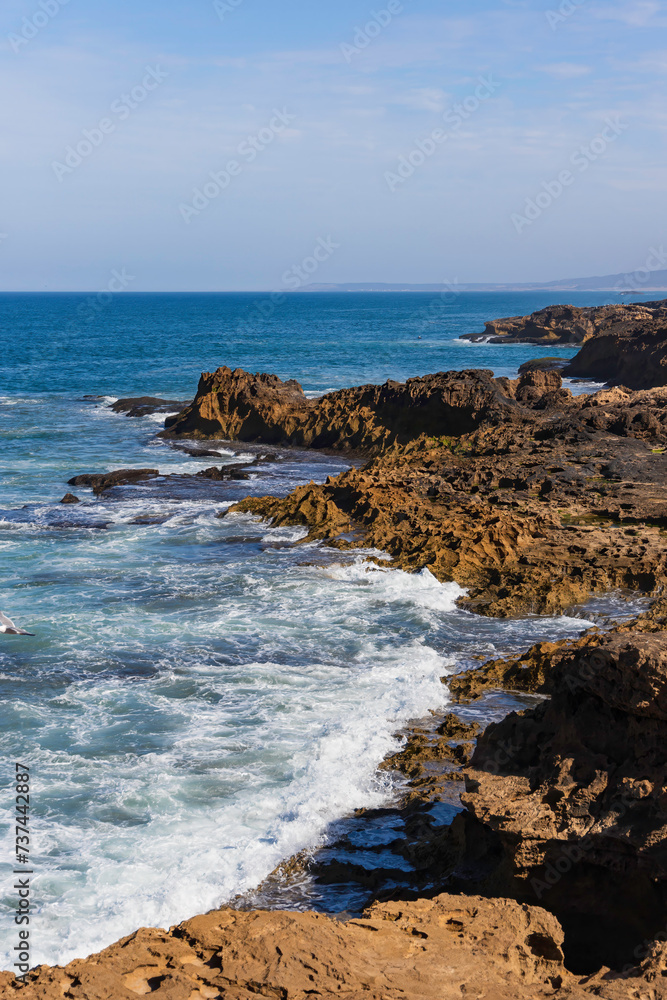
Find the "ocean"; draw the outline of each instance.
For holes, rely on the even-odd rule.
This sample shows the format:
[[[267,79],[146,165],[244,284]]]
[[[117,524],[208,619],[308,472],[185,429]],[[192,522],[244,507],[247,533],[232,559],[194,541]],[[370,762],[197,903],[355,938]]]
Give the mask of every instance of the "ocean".
[[[284,494],[303,482],[323,480],[347,467],[345,457],[214,443],[220,458],[194,458],[156,437],[165,416],[129,418],[108,408],[119,397],[150,395],[191,400],[200,374],[224,364],[298,379],[309,394],[449,369],[486,368],[513,377],[522,361],[545,354],[572,355],[572,349],[470,344],[455,338],[482,329],[485,320],[533,311],[555,301],[553,293],[470,293],[440,297],[424,293],[294,294],[278,307],[262,294],[117,294],[108,301],[102,295],[0,294],[3,349],[0,359],[0,607],[36,638],[0,636],[0,759],[3,778],[0,820],[0,968],[11,968],[15,901],[12,872],[14,856],[13,779],[15,761],[30,765],[35,910],[31,922],[32,963],[61,964],[99,949],[142,925],[168,926],[252,889],[285,857],[326,842],[334,825],[356,808],[390,803],[396,786],[376,765],[396,746],[393,734],[406,722],[447,706],[442,678],[479,655],[518,651],[546,637],[577,635],[592,618],[582,611],[556,619],[489,620],[457,609],[458,585],[440,583],[426,571],[412,575],[301,541],[301,529],[273,529],[249,516],[216,517],[244,495]],[[63,507],[59,502],[75,474],[133,467],[159,469],[162,478],[94,497],[89,489],[73,489],[84,503]],[[250,481],[217,482],[186,478],[209,465],[254,460]],[[559,300],[587,306],[619,300],[614,295],[571,293]]]

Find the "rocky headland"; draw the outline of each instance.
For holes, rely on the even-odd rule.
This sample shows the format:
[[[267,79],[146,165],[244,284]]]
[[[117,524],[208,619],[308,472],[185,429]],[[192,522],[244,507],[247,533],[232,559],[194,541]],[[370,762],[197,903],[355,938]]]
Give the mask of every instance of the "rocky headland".
[[[516,380],[495,379],[490,371],[449,372],[382,386],[366,386],[308,400],[295,382],[223,368],[203,376],[194,403],[166,423],[168,439],[252,441],[330,449],[365,458],[361,466],[283,497],[249,498],[231,510],[308,528],[308,537],[341,549],[378,548],[391,555],[395,566],[412,571],[427,569],[442,581],[455,581],[468,590],[461,604],[485,616],[560,613],[596,595],[624,589],[652,597],[651,608],[615,627],[590,629],[576,641],[543,641],[515,659],[481,662],[473,670],[445,678],[459,713],[416,725],[385,765],[404,774],[405,839],[395,848],[416,859],[424,875],[422,889],[379,892],[361,917],[336,920],[323,914],[229,907],[165,930],[142,930],[90,959],[30,973],[26,985],[0,974],[0,997],[131,998],[148,993],[175,1000],[265,997],[300,1000],[313,996],[506,1000],[600,997],[610,1000],[665,1000],[667,994],[667,641],[667,381],[640,391],[620,386],[577,398],[562,387],[560,372],[528,365]],[[532,696],[482,732],[465,720],[465,706],[501,689]],[[429,806],[447,796],[459,809],[452,823],[434,828],[426,819]]]
[[[624,385],[632,389],[646,389],[664,385],[667,381],[667,301],[582,308],[566,305],[551,306],[527,316],[519,316],[487,322],[484,334],[464,334],[461,339],[473,342],[486,341],[498,344],[527,343],[545,345],[580,346],[580,352],[569,362],[561,361],[564,376],[578,378],[589,378],[612,384]]]

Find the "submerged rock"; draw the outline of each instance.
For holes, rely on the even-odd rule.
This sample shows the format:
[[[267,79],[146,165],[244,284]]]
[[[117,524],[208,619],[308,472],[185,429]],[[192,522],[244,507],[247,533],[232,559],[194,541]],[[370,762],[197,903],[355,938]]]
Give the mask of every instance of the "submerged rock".
[[[154,469],[128,469],[98,474],[84,474],[76,476],[68,481],[68,485],[90,487],[97,496],[115,486],[132,484],[155,478],[160,475],[159,471]]]
[[[195,477],[216,481],[237,480],[239,481],[250,480],[251,477],[246,470],[255,467],[253,463],[235,464],[230,464],[218,467],[213,467],[197,472]]]
[[[222,453],[218,450],[199,448],[186,444],[180,444],[175,442],[171,442],[171,447],[175,450],[180,451],[192,457],[200,458],[209,457],[221,457]]]
[[[187,406],[187,402],[167,400],[156,397],[143,396],[134,398],[120,399],[111,405],[110,409],[116,413],[124,413],[129,417],[140,417],[156,413],[170,413],[179,412]]]

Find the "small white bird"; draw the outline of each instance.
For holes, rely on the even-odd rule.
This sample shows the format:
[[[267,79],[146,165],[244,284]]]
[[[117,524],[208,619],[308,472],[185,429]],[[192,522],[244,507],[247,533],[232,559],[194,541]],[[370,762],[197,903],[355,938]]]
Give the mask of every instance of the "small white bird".
[[[34,636],[35,634],[27,632],[16,627],[13,621],[6,616],[0,611],[0,633],[3,633],[13,635]]]

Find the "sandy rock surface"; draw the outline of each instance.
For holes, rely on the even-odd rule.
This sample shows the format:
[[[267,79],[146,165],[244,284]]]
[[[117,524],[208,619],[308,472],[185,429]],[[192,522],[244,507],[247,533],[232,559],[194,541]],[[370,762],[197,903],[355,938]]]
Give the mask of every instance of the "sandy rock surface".
[[[593,983],[571,975],[563,967],[561,946],[564,934],[551,914],[510,901],[443,895],[432,900],[374,905],[362,918],[342,923],[319,914],[255,911],[246,913],[225,909],[192,919],[168,931],[143,929],[89,959],[73,962],[65,968],[41,968],[30,974],[28,985],[17,984],[8,974],[0,974],[0,997],[29,1000],[127,1000],[146,995],[173,1000],[276,998],[283,1000],[305,1000],[310,997],[344,997],[356,1000],[452,1000],[473,997],[477,1000],[535,1000],[552,997],[582,1000],[593,995],[606,998],[665,997],[665,992],[638,992],[631,982],[605,973]]]

